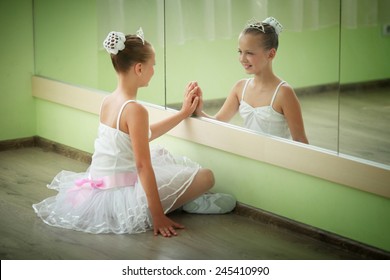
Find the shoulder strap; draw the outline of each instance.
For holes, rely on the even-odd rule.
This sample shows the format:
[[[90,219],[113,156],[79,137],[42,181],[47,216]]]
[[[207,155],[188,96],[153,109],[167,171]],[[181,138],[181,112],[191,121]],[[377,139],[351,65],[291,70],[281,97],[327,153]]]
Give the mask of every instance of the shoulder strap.
[[[248,79],[247,79],[243,89],[242,93],[241,102],[244,98],[245,92],[247,87],[249,83],[252,79],[250,78]]]
[[[119,129],[119,124],[121,115],[123,111],[123,110],[127,104],[132,102],[136,103],[136,100],[129,100],[127,101],[121,106],[117,119],[116,129]]]
[[[270,106],[272,107],[275,99],[280,87],[285,83],[285,81],[281,81],[278,85],[276,89],[272,98]]]

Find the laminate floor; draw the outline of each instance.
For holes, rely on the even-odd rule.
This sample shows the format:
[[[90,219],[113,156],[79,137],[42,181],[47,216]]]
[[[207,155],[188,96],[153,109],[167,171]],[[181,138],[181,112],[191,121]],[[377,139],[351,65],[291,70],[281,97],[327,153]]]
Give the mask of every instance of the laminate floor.
[[[264,224],[258,221],[232,213],[225,215],[197,215],[175,212],[170,215],[175,219],[187,228],[179,231],[179,236],[166,239],[160,236],[154,237],[151,231],[142,234],[126,235],[105,234],[97,235],[51,227],[43,223],[35,214],[31,205],[40,201],[49,196],[55,195],[54,191],[46,188],[46,184],[61,170],[85,171],[87,164],[66,157],[53,152],[48,152],[38,148],[25,148],[0,152],[0,255],[2,260],[33,259],[49,260],[56,259],[78,260],[83,259],[122,259],[150,259],[154,260],[165,259],[193,260],[212,259],[218,260],[233,259],[265,259],[269,260],[286,259],[360,259],[358,255],[283,228]]]

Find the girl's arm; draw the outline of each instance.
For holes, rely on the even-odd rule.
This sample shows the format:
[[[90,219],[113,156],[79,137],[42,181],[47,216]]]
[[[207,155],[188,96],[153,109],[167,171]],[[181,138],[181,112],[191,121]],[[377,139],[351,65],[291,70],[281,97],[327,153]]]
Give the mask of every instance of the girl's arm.
[[[198,94],[200,98],[199,105],[196,110],[195,113],[198,117],[204,117],[214,119],[219,121],[228,122],[232,119],[237,112],[239,108],[240,102],[240,98],[238,92],[240,92],[240,88],[242,87],[241,83],[243,82],[239,81],[233,87],[230,93],[226,99],[224,103],[218,112],[213,116],[209,115],[203,111],[203,94],[200,88],[199,89]]]
[[[198,104],[199,98],[196,94],[198,90],[197,83],[191,81],[187,86],[182,107],[180,111],[174,115],[167,118],[163,120],[153,124],[150,127],[152,134],[150,140],[151,141],[166,133],[177,125],[183,120],[192,115],[196,108]]]
[[[169,237],[173,235],[177,235],[175,228],[183,228],[183,226],[174,222],[165,215],[161,203],[159,195],[155,176],[151,161],[148,136],[149,130],[148,114],[146,109],[141,105],[137,103],[129,103],[125,108],[122,116],[125,117],[133,148],[136,166],[138,175],[145,192],[147,199],[148,205],[153,221],[154,235],[162,234],[165,237]]]
[[[289,86],[283,86],[280,88],[280,92],[279,96],[282,96],[281,103],[283,113],[287,121],[290,131],[293,140],[296,141],[308,144],[308,140],[305,132],[304,125],[300,104],[298,99],[293,89]]]

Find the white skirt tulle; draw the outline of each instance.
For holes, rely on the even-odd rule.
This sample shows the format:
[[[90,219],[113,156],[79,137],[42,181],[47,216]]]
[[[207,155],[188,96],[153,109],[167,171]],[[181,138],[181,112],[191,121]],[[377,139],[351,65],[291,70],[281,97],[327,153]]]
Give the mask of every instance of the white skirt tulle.
[[[88,169],[87,172],[79,173],[64,171],[59,172],[47,187],[59,191],[56,196],[50,197],[37,204],[33,204],[33,208],[39,217],[48,225],[58,227],[97,234],[102,233],[128,234],[144,232],[152,228],[152,222],[144,190],[139,180],[132,186],[112,187],[102,189],[93,188],[89,185],[77,186],[75,181],[89,177]],[[200,167],[198,164],[186,158],[174,158],[167,150],[160,148],[151,150],[152,162],[157,182],[158,189],[162,205],[165,213],[169,212],[176,201],[187,189],[192,182]]]

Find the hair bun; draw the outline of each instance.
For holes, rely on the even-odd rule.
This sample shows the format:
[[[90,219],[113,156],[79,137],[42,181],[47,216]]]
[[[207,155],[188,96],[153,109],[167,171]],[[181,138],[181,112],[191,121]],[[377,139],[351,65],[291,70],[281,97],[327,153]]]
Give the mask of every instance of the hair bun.
[[[125,48],[125,44],[124,44],[126,40],[125,36],[123,33],[119,32],[111,31],[113,32],[110,32],[104,41],[103,44],[104,47],[108,53],[114,54],[116,55],[117,53]]]
[[[280,31],[281,33],[283,29],[283,26],[273,17],[269,17],[267,18],[263,21],[262,22],[262,23],[266,23],[270,25],[274,28],[277,35],[279,35]]]

